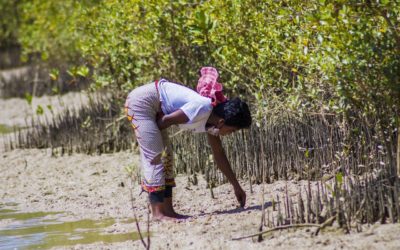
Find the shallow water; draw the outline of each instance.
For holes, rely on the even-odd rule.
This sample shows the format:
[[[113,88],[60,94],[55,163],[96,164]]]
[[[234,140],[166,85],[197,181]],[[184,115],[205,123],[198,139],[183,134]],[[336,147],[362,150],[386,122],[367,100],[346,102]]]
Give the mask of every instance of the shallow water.
[[[59,246],[71,246],[79,244],[89,244],[99,242],[107,243],[122,242],[132,240],[138,240],[140,236],[135,232],[110,234],[105,232],[105,229],[111,226],[117,222],[114,218],[110,218],[99,220],[86,219],[77,221],[61,221],[65,214],[61,212],[32,212],[26,213],[16,210],[16,204],[0,204],[0,219],[1,225],[5,224],[5,226],[0,226],[0,249],[46,249]],[[125,220],[119,220],[120,223],[131,223],[132,220],[127,219]]]

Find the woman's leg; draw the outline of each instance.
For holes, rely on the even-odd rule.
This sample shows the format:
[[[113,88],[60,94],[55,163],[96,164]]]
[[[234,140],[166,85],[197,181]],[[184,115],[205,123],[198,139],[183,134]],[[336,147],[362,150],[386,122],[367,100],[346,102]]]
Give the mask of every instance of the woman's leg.
[[[170,209],[165,209],[165,189],[166,185],[171,186],[175,186],[173,172],[170,147],[166,151],[164,139],[168,141],[168,136],[165,130],[162,134],[155,121],[157,109],[160,105],[156,95],[153,93],[155,89],[152,90],[152,86],[147,85],[139,88],[132,92],[128,98],[125,106],[128,119],[131,123],[140,147],[140,153],[142,173],[142,189],[149,194],[149,200],[152,210],[153,219],[166,219],[163,217],[174,217],[174,213],[170,213]],[[168,151],[168,157],[166,155]]]
[[[173,209],[173,204],[172,187],[170,186],[166,186],[165,195],[163,204],[164,214],[170,217],[176,218],[179,219],[185,219],[191,217],[189,216],[183,215],[175,212],[174,207]],[[169,193],[170,191],[170,195]]]
[[[174,163],[172,146],[169,139],[167,130],[164,130],[161,132],[163,141],[165,146],[163,154],[162,161],[164,165],[165,173],[165,185],[166,185],[164,193],[164,213],[168,216],[181,219],[181,218],[185,218],[189,217],[176,213],[173,207],[173,187],[175,187],[174,176],[174,168],[173,170]]]
[[[163,162],[164,148],[164,144],[161,133],[156,124],[155,121],[149,120],[136,120],[137,128],[135,131],[140,146],[142,173],[142,189],[149,194],[149,201],[151,205],[153,218],[154,220],[167,219],[166,217],[171,217],[166,212],[164,203],[165,199],[166,175],[165,167]]]

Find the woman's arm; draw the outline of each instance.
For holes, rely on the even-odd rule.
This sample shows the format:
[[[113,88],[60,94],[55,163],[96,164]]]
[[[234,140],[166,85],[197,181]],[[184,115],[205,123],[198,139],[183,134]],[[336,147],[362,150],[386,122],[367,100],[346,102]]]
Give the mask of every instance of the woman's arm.
[[[207,134],[209,143],[212,149],[213,155],[217,166],[225,176],[226,176],[228,180],[232,185],[234,189],[236,197],[241,206],[244,207],[246,200],[246,195],[245,193],[238,182],[236,177],[232,170],[232,169],[224,151],[220,137]]]
[[[157,119],[156,117],[157,123],[157,124],[160,130],[170,127],[171,125],[188,123],[189,119],[186,115],[182,110],[178,109],[178,110],[170,114],[166,115],[165,116],[162,112],[157,114]]]

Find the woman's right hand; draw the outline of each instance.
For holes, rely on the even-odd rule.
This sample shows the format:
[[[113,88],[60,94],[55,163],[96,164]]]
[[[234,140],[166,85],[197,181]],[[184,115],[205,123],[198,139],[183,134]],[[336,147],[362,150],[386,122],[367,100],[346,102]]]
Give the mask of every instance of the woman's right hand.
[[[161,130],[165,128],[165,126],[163,122],[163,120],[164,116],[165,116],[163,112],[161,111],[162,112],[157,112],[156,117],[156,122],[159,129]]]

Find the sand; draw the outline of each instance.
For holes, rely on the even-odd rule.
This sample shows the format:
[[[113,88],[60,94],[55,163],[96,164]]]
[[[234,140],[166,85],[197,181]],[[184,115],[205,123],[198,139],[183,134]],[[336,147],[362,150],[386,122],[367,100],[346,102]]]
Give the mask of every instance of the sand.
[[[247,183],[242,184],[248,195],[247,204],[244,209],[238,208],[231,186],[227,183],[214,189],[215,199],[212,198],[204,180],[200,177],[198,185],[189,184],[186,176],[177,176],[178,187],[174,190],[176,210],[194,217],[180,223],[170,222],[152,222],[150,226],[152,234],[151,245],[153,249],[256,249],[272,247],[278,249],[308,249],[314,247],[325,249],[397,249],[400,245],[400,224],[379,225],[381,224],[365,226],[361,233],[344,234],[339,230],[328,230],[317,236],[310,236],[315,229],[294,229],[275,232],[266,236],[264,241],[259,243],[252,239],[233,241],[232,238],[257,232],[261,216],[261,193],[262,185],[254,185],[252,194]],[[30,149],[32,150],[16,150],[2,154],[0,166],[0,202],[16,202],[22,211],[63,211],[68,213],[66,219],[77,220],[82,219],[121,218],[131,218],[133,214],[130,198],[130,181],[125,167],[138,165],[138,155],[133,152],[124,152],[94,156],[77,154],[70,156],[54,157],[46,150]],[[279,181],[265,186],[265,198],[267,203],[278,194],[283,195],[287,183],[290,195],[297,195],[298,187],[305,185],[305,182]],[[133,187],[135,212],[139,217],[142,228],[146,228],[147,208],[146,194],[139,195],[140,189],[136,182]],[[106,244],[99,243],[75,246],[79,249],[92,249],[105,248],[109,249],[140,248],[142,243],[129,241],[120,243]],[[136,230],[133,224],[117,224],[108,229],[108,232],[126,232]]]
[[[132,188],[134,196],[133,209],[130,200],[131,181],[125,168],[130,167],[138,168],[139,160],[137,152],[124,152],[91,156],[80,154],[52,157],[50,151],[45,149],[31,149],[0,152],[0,203],[15,202],[21,211],[65,212],[65,220],[116,218],[132,218],[135,212],[139,218],[141,227],[146,229],[147,221],[147,198],[145,194],[139,195],[140,188],[135,181]],[[151,249],[308,249],[312,248],[325,249],[400,249],[400,224],[379,224],[363,226],[362,232],[345,234],[335,227],[327,229],[317,236],[311,236],[315,228],[293,229],[273,232],[265,236],[261,243],[252,238],[236,241],[231,239],[257,232],[261,220],[262,185],[254,185],[252,194],[248,182],[241,183],[248,196],[245,208],[239,208],[231,186],[224,184],[214,189],[215,199],[212,198],[204,180],[200,175],[198,185],[189,184],[187,176],[177,175],[177,186],[174,190],[175,209],[179,212],[193,217],[181,222],[151,222]],[[290,195],[295,197],[301,188],[307,184],[303,181],[278,181],[271,184],[265,184],[265,201],[268,209],[272,212],[271,201],[277,195],[284,196],[286,184]],[[142,249],[140,241],[129,241],[117,243],[107,244],[101,242],[64,248],[69,249]],[[3,109],[1,123],[12,125],[22,124],[15,110],[15,104],[24,100],[9,99],[0,101]],[[135,224],[116,223],[105,230],[109,233],[118,233],[136,231]],[[0,228],[11,222],[6,220],[0,220]],[[45,102],[46,96],[41,100]]]

